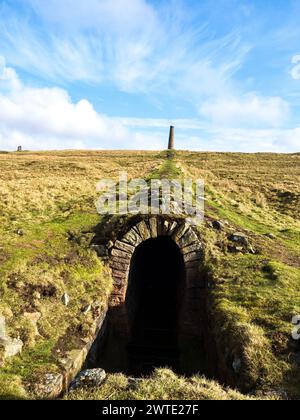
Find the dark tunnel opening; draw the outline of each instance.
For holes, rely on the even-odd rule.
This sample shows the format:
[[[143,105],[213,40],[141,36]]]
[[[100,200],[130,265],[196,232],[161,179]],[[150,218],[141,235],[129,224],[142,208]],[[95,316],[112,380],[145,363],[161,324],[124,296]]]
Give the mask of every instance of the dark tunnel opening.
[[[126,300],[129,325],[129,340],[127,345],[128,367],[132,373],[149,374],[154,368],[167,366],[176,370],[178,367],[180,355],[178,343],[181,307],[180,303],[183,289],[185,272],[183,257],[176,243],[169,237],[160,237],[143,242],[137,249],[132,257]]]
[[[211,340],[209,323],[207,318],[206,301],[207,297],[205,285],[206,272],[198,269],[200,261],[196,261],[186,267],[182,253],[175,241],[170,236],[161,236],[142,242],[135,250],[131,258],[126,291],[123,302],[118,305],[110,307],[104,323],[87,360],[87,367],[102,367],[109,373],[120,372],[138,377],[151,374],[158,367],[169,367],[176,373],[188,376],[198,373],[212,375],[215,368],[215,356],[214,345]],[[194,284],[191,281],[191,269],[193,273]]]

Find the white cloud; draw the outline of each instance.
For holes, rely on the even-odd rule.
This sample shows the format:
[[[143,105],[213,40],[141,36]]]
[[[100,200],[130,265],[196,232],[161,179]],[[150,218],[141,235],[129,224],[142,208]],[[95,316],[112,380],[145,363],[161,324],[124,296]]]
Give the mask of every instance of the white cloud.
[[[163,147],[162,139],[158,136],[154,137],[144,133],[133,133],[120,121],[96,112],[91,103],[85,99],[73,103],[67,92],[58,88],[37,88],[24,86],[13,69],[5,66],[5,61],[1,57],[0,66],[0,149],[16,149],[19,144],[28,149],[46,149],[57,148],[61,149],[72,148],[125,148],[127,143],[132,148],[140,148]]]
[[[18,77],[14,69],[10,68],[6,66],[6,62],[4,57],[0,56],[0,92],[3,91],[9,91],[18,89],[21,85]]]
[[[59,88],[38,88],[25,85],[20,81],[14,69],[7,67],[3,58],[0,57],[0,150],[16,150],[17,146],[22,145],[24,149],[38,150],[55,149],[82,149],[86,148],[97,149],[141,149],[163,150],[167,145],[168,127],[172,122],[176,127],[176,147],[180,149],[216,151],[242,151],[246,152],[267,151],[279,152],[300,151],[300,128],[290,129],[269,129],[229,128],[195,119],[177,119],[170,121],[166,119],[136,118],[112,118],[97,112],[89,101],[84,98],[75,104],[66,91]],[[272,118],[263,117],[265,121],[273,122]],[[267,107],[274,102],[263,103]],[[264,110],[261,105],[256,112]]]
[[[115,118],[115,120],[120,121],[124,125],[128,127],[133,127],[137,128],[138,127],[149,128],[153,129],[160,128],[169,129],[170,125],[175,125],[176,129],[183,130],[194,130],[205,129],[207,128],[207,124],[203,122],[198,119],[172,119],[172,120],[156,118],[126,118]]]
[[[286,153],[295,152],[299,152],[300,148],[300,126],[299,128],[289,129],[236,129],[228,128],[230,129],[221,128],[212,130],[211,137],[211,142],[214,144],[215,150],[222,151],[231,151],[236,152],[236,151],[248,153],[263,152]]]
[[[199,109],[201,114],[213,121],[214,124],[221,125],[227,127],[251,127],[255,128],[262,127],[266,128],[273,127],[280,127],[286,122],[289,116],[290,112],[289,104],[280,97],[262,97],[253,93],[238,97],[221,97],[207,101]]]
[[[193,101],[196,95],[209,95],[215,92],[223,92],[230,88],[229,79],[240,67],[251,48],[249,44],[242,41],[238,30],[217,37],[214,31],[209,31],[206,25],[195,24],[195,20],[189,25],[187,9],[182,11],[178,2],[174,2],[167,9],[159,1],[155,7],[144,0],[84,0],[47,0],[23,0],[29,11],[31,5],[44,24],[38,26],[33,24],[31,20],[18,15],[16,10],[6,8],[5,19],[0,19],[0,49],[11,65],[57,83],[80,81],[97,84],[104,83],[111,83],[124,92],[136,92],[179,95]]]
[[[147,26],[154,21],[156,17],[153,8],[147,4],[145,0],[115,0],[111,1],[103,0],[85,0],[85,3],[81,0],[48,0],[27,0],[27,3],[31,4],[35,10],[45,21],[49,21],[61,25],[66,25],[82,29],[83,28],[99,27],[99,25],[109,26],[113,31],[120,32],[126,30],[132,31],[139,29],[143,26]]]
[[[300,55],[295,55],[292,59],[292,64],[294,64],[294,66],[291,71],[291,75],[294,80],[300,80]]]

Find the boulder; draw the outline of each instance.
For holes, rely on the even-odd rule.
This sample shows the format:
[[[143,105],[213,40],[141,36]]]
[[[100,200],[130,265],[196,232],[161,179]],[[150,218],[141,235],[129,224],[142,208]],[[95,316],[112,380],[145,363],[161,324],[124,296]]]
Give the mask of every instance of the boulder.
[[[70,302],[70,298],[68,294],[66,293],[64,293],[61,300],[62,300],[62,303],[66,306],[68,306]]]
[[[93,244],[92,247],[96,252],[99,257],[103,257],[108,255],[107,247],[103,245],[101,245]]]
[[[228,252],[233,253],[243,253],[244,249],[242,246],[230,245],[228,245]]]
[[[5,317],[4,317],[0,315],[0,338],[5,337],[6,337],[6,322]]]
[[[9,337],[0,337],[0,349],[2,349],[4,359],[7,359],[15,356],[20,353],[21,353],[23,347],[23,343],[22,340],[18,339],[14,339]]]
[[[243,233],[239,232],[236,232],[232,234],[229,239],[234,242],[236,242],[242,245],[247,246],[249,245],[248,237]]]
[[[0,361],[0,365],[7,359],[13,357],[18,354],[21,353],[23,346],[23,342],[19,339],[10,338],[7,334],[6,331],[6,321],[4,317],[0,315],[0,353],[1,357]]]
[[[217,220],[214,220],[212,223],[212,227],[216,230],[220,231],[224,229],[224,226],[222,222]]]
[[[255,255],[257,253],[255,249],[250,245],[248,247],[248,252]]]
[[[75,389],[87,387],[98,387],[102,385],[106,378],[106,373],[103,369],[99,368],[95,369],[88,369],[81,372],[79,374],[71,384],[69,389]]]
[[[266,233],[265,236],[272,240],[275,240],[276,238],[276,236],[274,234],[270,233]]]
[[[143,379],[144,378],[137,378],[129,377],[128,380],[128,387],[133,390],[137,388],[139,385],[140,384],[142,383]]]
[[[92,305],[90,304],[86,304],[88,305],[83,306],[82,311],[84,314],[85,315],[86,315],[91,311],[92,307]]]
[[[41,293],[38,291],[34,291],[33,296],[34,299],[39,300],[41,299]]]
[[[63,375],[58,373],[57,374],[49,373],[44,375],[40,381],[35,385],[33,390],[36,396],[41,399],[45,399],[49,400],[57,398],[62,394],[63,390],[64,379]]]

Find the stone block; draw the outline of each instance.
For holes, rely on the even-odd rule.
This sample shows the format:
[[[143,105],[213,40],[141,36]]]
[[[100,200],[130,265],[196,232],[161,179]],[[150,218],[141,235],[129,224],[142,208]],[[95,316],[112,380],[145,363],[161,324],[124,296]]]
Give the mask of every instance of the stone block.
[[[114,277],[114,281],[113,283],[114,287],[117,286],[124,284],[125,281],[126,280],[119,277]]]
[[[116,241],[114,245],[115,247],[116,248],[124,252],[131,254],[133,254],[135,247],[126,243],[125,243],[121,241]]]
[[[129,268],[129,264],[125,262],[123,261],[125,260],[118,259],[115,257],[113,258],[112,258],[110,262],[110,266],[112,269],[116,269],[117,271],[121,271],[126,272],[128,269]]]
[[[169,228],[168,233],[167,231],[168,236],[172,236],[172,235],[177,227],[178,225],[178,223],[174,221],[174,222],[171,223]]]
[[[163,235],[167,235],[167,234],[169,230],[170,226],[169,222],[165,220],[163,223],[162,228],[162,233]]]
[[[150,218],[149,223],[150,230],[150,234],[152,238],[157,238],[158,234],[157,229],[157,219],[155,217],[151,217],[153,218]]]
[[[182,248],[184,248],[195,243],[200,243],[198,238],[195,232],[190,228],[189,227],[179,239],[177,239],[177,241],[178,245]]]
[[[185,266],[186,270],[195,268],[198,269],[199,269],[199,265],[200,266],[199,260],[194,260],[196,261],[187,261],[185,264]]]
[[[151,238],[151,235],[149,230],[145,221],[142,221],[136,225],[135,228],[142,239],[144,241],[145,241]]]
[[[121,263],[119,264],[124,264],[125,270],[127,266],[128,268],[130,264],[130,260],[122,258],[115,256],[114,255],[111,259],[112,262]]]
[[[188,254],[192,252],[199,251],[203,248],[201,248],[201,244],[197,243],[195,243],[193,244],[183,248],[182,251],[183,255]]]
[[[115,279],[116,277],[119,278],[126,279],[128,271],[129,270],[123,271],[125,270],[120,270],[120,271],[116,269],[113,269],[112,271],[112,275]]]
[[[175,242],[178,242],[180,238],[184,237],[183,236],[189,228],[189,225],[185,223],[183,223],[177,227],[172,235],[172,239],[173,238]]]
[[[111,252],[111,255],[114,257],[128,261],[130,261],[132,254],[127,252],[122,251],[115,248],[113,248]]]
[[[194,252],[187,254],[184,255],[184,260],[186,264],[186,262],[195,261],[199,261],[202,257],[202,252],[198,251],[196,252]]]
[[[157,219],[157,235],[159,236],[163,235],[163,221],[161,219]]]
[[[122,238],[122,242],[125,242],[134,247],[136,247],[142,242],[142,238],[134,228],[133,228]]]

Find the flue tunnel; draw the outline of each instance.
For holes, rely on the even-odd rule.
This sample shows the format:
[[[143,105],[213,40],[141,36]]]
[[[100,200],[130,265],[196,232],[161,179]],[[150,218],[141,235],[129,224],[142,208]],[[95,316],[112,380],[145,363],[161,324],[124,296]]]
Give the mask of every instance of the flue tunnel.
[[[100,335],[101,339],[94,347],[92,353],[93,366],[99,366],[110,372],[121,372],[137,376],[150,374],[157,367],[168,367],[179,373],[189,375],[200,372],[207,373],[207,348],[208,344],[206,318],[206,275],[202,267],[204,252],[201,240],[193,228],[183,220],[172,220],[159,217],[152,217],[137,222],[121,233],[110,249],[109,263],[111,268],[114,285],[104,333]]]

